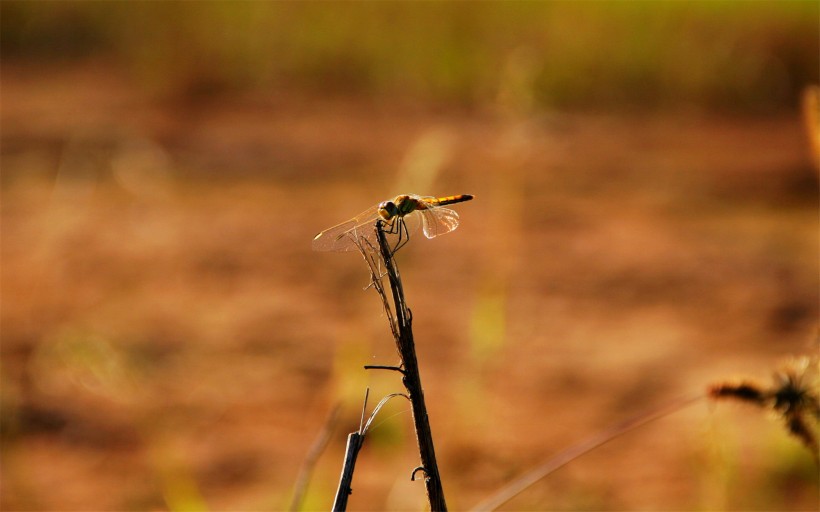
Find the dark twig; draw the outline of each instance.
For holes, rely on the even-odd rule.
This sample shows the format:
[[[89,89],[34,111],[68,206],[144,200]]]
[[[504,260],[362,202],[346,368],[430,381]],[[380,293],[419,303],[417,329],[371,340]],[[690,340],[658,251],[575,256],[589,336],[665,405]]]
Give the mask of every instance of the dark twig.
[[[396,371],[403,374],[405,373],[401,367],[388,365],[364,365],[364,369],[368,370],[375,369],[387,370]]]
[[[373,287],[380,297],[396,346],[401,361],[399,365],[367,365],[364,369],[380,369],[396,371],[402,374],[402,380],[408,394],[396,393],[383,398],[374,410],[365,425],[360,425],[359,431],[349,434],[344,466],[333,507],[334,511],[345,510],[348,496],[352,492],[351,485],[356,458],[364,440],[364,435],[384,403],[395,396],[405,396],[410,402],[422,466],[415,469],[412,474],[413,479],[418,471],[423,471],[426,490],[430,508],[434,512],[447,510],[435,454],[429,420],[420,379],[411,325],[413,316],[406,304],[399,272],[392,255],[399,247],[389,247],[381,220],[375,222],[378,248],[366,237],[353,238],[371,272],[371,281],[367,288]],[[387,275],[393,300],[392,305],[388,298],[383,278]],[[397,232],[404,228],[399,224]],[[400,217],[396,222],[403,222]]]
[[[393,299],[393,315],[387,314],[402,363],[400,367],[404,368],[402,380],[410,400],[420,457],[425,476],[425,483],[430,509],[434,511],[443,511],[447,509],[436,459],[431,430],[419,373],[412,330],[412,316],[406,304],[399,272],[393,257],[395,251],[388,244],[381,221],[377,221],[375,226],[381,259],[388,277]],[[389,311],[386,298],[382,295],[383,302]],[[376,273],[373,280],[380,280]],[[383,292],[383,288],[376,287]]]
[[[335,512],[346,510],[348,498],[352,491],[352,479],[358,454],[364,441],[364,417],[369,396],[369,388],[367,388],[363,405],[361,417],[358,431],[348,434],[344,463],[332,509]]]
[[[684,397],[658,408],[626,420],[603,431],[574,446],[567,448],[535,468],[514,480],[473,508],[473,512],[493,511],[544,477],[580,456],[640,426],[668,415],[704,397],[703,393],[694,396]]]
[[[332,510],[335,512],[346,510],[348,498],[352,491],[352,483],[353,475],[358,454],[363,445],[365,437],[372,424],[373,421],[383,406],[392,398],[399,396],[409,399],[408,396],[402,393],[394,393],[383,397],[365,421],[366,408],[369,395],[369,388],[367,388],[364,401],[358,431],[350,433],[348,436],[344,463]]]
[[[358,432],[353,432],[348,435],[347,442],[344,465],[336,495],[332,509],[335,512],[345,511],[347,507],[347,503],[349,496],[352,492],[352,481],[356,460],[364,440],[364,436]]]
[[[338,419],[341,404],[337,404],[330,412],[324,423],[322,428],[314,441],[303,462],[296,482],[294,486],[294,494],[289,509],[292,512],[299,510],[318,459],[326,447]]]

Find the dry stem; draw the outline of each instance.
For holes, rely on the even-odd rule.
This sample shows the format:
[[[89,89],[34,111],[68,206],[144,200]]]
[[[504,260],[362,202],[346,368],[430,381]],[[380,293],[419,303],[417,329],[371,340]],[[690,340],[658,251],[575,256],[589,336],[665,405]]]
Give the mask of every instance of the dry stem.
[[[365,236],[354,240],[371,272],[371,284],[367,287],[373,287],[380,297],[401,362],[398,366],[370,365],[364,369],[380,369],[398,371],[408,393],[387,395],[376,407],[365,425],[360,425],[359,431],[349,434],[345,461],[333,510],[345,510],[348,496],[352,491],[351,486],[356,457],[362,445],[367,428],[384,403],[394,396],[405,396],[410,402],[420,457],[421,465],[412,471],[411,480],[420,471],[424,473],[424,480],[429,504],[431,511],[446,511],[447,508],[437,464],[429,420],[419,373],[412,329],[412,315],[406,304],[400,275],[393,256],[395,251],[387,241],[381,220],[375,223],[378,247],[374,246]],[[383,280],[387,274],[392,296],[392,306],[388,298]]]
[[[294,492],[289,511],[294,512],[300,509],[305,494],[312,474],[318,460],[327,445],[338,418],[341,404],[337,404],[330,412],[308,453],[301,467],[297,481],[294,487]]]
[[[388,315],[394,337],[400,357],[403,376],[402,381],[409,395],[421,462],[421,469],[425,474],[425,483],[429,504],[432,511],[443,511],[447,509],[436,458],[431,430],[420,378],[412,329],[412,315],[406,304],[400,274],[393,258],[393,251],[387,241],[381,222],[377,221],[376,226],[379,247],[382,261],[389,280],[393,301],[395,316]],[[382,288],[377,288],[386,306],[388,304]],[[379,276],[375,275],[377,281]]]

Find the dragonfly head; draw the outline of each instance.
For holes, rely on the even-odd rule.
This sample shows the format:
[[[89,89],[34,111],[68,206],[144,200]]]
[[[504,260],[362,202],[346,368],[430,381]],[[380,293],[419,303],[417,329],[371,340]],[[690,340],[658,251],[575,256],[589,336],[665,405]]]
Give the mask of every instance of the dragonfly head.
[[[392,201],[385,201],[379,204],[378,211],[379,214],[386,222],[399,215],[399,209],[396,204]]]

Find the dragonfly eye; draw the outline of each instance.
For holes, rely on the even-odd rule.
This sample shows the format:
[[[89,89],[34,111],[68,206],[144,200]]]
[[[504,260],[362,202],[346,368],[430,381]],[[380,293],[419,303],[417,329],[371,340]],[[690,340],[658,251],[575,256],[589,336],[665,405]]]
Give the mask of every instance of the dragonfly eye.
[[[378,212],[381,217],[385,220],[389,220],[394,217],[398,214],[398,209],[396,205],[393,201],[383,201],[379,206]]]

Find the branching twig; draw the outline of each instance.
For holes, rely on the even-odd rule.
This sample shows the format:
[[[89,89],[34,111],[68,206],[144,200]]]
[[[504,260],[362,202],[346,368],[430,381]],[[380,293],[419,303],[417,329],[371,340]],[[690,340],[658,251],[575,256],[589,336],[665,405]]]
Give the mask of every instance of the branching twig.
[[[358,454],[363,444],[366,435],[376,416],[383,406],[392,398],[399,396],[410,399],[405,394],[399,393],[393,393],[382,398],[366,421],[364,421],[369,393],[369,388],[367,388],[358,430],[348,435],[345,458],[338,488],[332,509],[334,512],[346,510],[348,498],[352,491],[352,479]]]
[[[431,511],[443,511],[447,509],[436,459],[431,430],[419,373],[412,330],[412,315],[406,304],[399,272],[393,257],[394,252],[388,243],[381,222],[377,221],[376,225],[377,237],[381,259],[388,277],[393,299],[393,311],[396,315],[387,315],[402,363],[403,373],[402,380],[410,400],[420,457],[425,476],[425,484]],[[382,288],[380,294],[384,303],[388,304]]]
[[[395,250],[388,244],[381,220],[375,222],[377,247],[366,237],[353,238],[371,272],[371,281],[367,288],[373,287],[380,297],[400,359],[400,365],[367,365],[364,369],[380,369],[398,371],[408,393],[387,395],[376,407],[365,425],[360,425],[359,431],[349,434],[344,466],[333,507],[334,511],[346,509],[348,496],[352,492],[351,485],[356,458],[364,440],[364,436],[373,419],[387,400],[395,396],[403,396],[410,401],[421,462],[423,464],[413,471],[413,480],[418,470],[423,472],[430,509],[434,511],[446,511],[446,504],[436,459],[428,416],[419,374],[412,330],[412,315],[406,304],[399,272],[393,257]],[[387,295],[383,278],[387,275],[392,295],[392,305]]]

